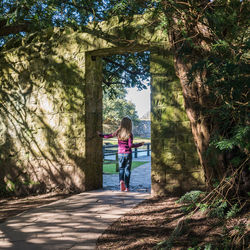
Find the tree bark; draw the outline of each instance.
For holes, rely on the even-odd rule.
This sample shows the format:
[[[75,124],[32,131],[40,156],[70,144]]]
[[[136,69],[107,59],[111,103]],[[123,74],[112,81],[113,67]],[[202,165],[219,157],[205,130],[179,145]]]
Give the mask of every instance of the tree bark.
[[[189,44],[181,34],[182,34],[177,24],[178,20],[173,18],[174,25],[169,33],[169,39],[171,43],[174,57],[175,69],[177,76],[179,77],[182,88],[186,113],[190,121],[192,132],[201,164],[204,170],[206,183],[208,188],[212,188],[214,180],[220,180],[224,177],[226,168],[223,155],[221,154],[214,155],[208,154],[208,149],[211,136],[217,127],[216,123],[211,114],[207,112],[215,106],[211,98],[209,87],[205,84],[207,75],[205,70],[199,70],[192,73],[192,81],[190,81],[189,76],[190,71],[193,65],[203,58],[205,54],[209,53],[209,44],[207,41],[212,37],[207,27],[203,24],[197,23],[196,27],[186,27],[190,37],[192,37],[195,42],[196,48]],[[184,49],[189,52],[185,54]]]

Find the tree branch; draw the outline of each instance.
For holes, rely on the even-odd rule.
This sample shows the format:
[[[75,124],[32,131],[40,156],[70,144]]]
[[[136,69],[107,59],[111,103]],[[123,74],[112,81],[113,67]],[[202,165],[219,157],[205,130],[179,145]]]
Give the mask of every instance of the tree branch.
[[[0,19],[0,28],[4,27],[7,23],[7,19]]]
[[[104,60],[117,66],[118,66],[125,71],[132,75],[142,74],[141,73],[140,71],[131,71],[127,69],[127,68],[116,62],[107,58],[103,58]]]
[[[9,25],[1,27],[0,32],[0,36],[7,36],[11,34],[17,34],[21,32],[26,32],[30,31],[30,23],[26,22],[28,23],[24,23]]]

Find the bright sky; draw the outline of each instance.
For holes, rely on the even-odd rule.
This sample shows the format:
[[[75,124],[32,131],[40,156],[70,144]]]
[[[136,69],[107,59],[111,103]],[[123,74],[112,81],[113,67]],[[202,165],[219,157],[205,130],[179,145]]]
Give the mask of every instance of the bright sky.
[[[149,86],[146,90],[142,90],[140,91],[136,89],[138,88],[127,88],[128,93],[126,97],[127,100],[130,101],[135,104],[138,114],[139,118],[140,118],[149,111],[150,111],[150,88]]]

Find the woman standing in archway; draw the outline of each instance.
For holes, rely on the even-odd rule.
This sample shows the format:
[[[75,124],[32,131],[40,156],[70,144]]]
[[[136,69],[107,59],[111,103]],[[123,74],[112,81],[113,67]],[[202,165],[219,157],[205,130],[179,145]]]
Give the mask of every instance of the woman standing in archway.
[[[123,191],[129,191],[129,186],[131,173],[132,157],[132,148],[136,148],[141,146],[144,145],[144,142],[139,143],[135,144],[133,142],[132,126],[132,122],[130,118],[126,117],[124,117],[121,121],[120,127],[113,133],[109,134],[103,134],[99,132],[97,132],[100,137],[105,138],[110,138],[117,137],[118,139],[118,152],[119,170],[119,174],[120,190]]]

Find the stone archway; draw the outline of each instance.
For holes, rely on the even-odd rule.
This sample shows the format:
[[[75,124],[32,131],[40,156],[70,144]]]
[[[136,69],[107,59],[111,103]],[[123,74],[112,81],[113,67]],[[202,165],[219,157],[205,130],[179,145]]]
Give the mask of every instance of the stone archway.
[[[3,84],[12,86],[13,90],[6,98],[1,111],[1,122],[5,127],[2,137],[4,139],[0,146],[1,161],[0,166],[0,181],[2,185],[17,181],[20,185],[20,189],[25,188],[24,183],[28,182],[31,188],[40,187],[49,189],[58,188],[72,189],[82,191],[102,188],[102,149],[101,141],[96,135],[96,131],[100,130],[102,122],[102,90],[101,86],[102,72],[101,57],[106,55],[147,50],[151,51],[152,97],[152,112],[151,117],[152,139],[152,194],[161,195],[167,192],[186,191],[203,185],[203,174],[199,165],[189,123],[185,113],[180,84],[176,78],[171,56],[168,50],[168,39],[152,23],[149,14],[143,17],[139,16],[120,21],[117,16],[108,21],[87,26],[85,32],[74,32],[69,29],[61,29],[46,30],[40,34],[32,35],[22,41],[23,45],[17,49],[3,51],[0,56],[1,72],[1,80]]]

